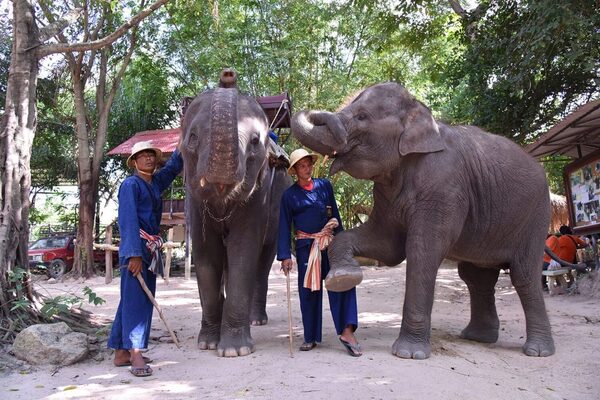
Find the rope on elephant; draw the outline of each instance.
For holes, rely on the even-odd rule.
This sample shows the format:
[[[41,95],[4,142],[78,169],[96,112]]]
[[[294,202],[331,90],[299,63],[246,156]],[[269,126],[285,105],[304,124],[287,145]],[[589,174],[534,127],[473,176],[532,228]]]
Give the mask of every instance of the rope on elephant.
[[[310,251],[307,269],[304,279],[303,286],[312,291],[317,291],[321,289],[321,251],[325,250],[329,245],[333,237],[333,230],[338,227],[339,224],[336,218],[331,218],[326,224],[321,231],[311,234],[298,230],[296,233],[296,239],[314,239]]]

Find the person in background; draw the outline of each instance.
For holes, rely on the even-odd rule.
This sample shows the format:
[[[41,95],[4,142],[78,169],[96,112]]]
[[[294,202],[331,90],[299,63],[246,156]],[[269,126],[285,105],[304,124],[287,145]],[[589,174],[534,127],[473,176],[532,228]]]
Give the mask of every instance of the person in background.
[[[302,149],[298,149],[291,153],[288,173],[297,177],[297,182],[285,191],[281,200],[277,258],[281,263],[281,268],[287,276],[293,265],[291,257],[291,239],[292,225],[295,232],[296,240],[295,245],[298,268],[298,287],[304,333],[304,343],[300,346],[300,351],[311,351],[322,339],[322,280],[329,271],[329,265],[326,248],[334,233],[343,230],[331,183],[325,179],[312,179],[313,165],[319,157]],[[335,327],[340,341],[351,356],[358,357],[362,355],[360,346],[354,334],[358,326],[356,288],[343,292],[327,292]]]
[[[161,150],[153,146],[150,141],[136,143],[133,147],[131,156],[127,159],[127,165],[134,170],[134,174],[123,181],[119,189],[118,198],[118,222],[121,239],[119,248],[120,276],[120,300],[108,342],[108,347],[115,349],[114,366],[130,366],[130,372],[137,377],[151,376],[153,371],[148,364],[153,361],[142,356],[141,350],[147,348],[148,344],[153,310],[153,305],[142,288],[137,276],[141,276],[154,296],[156,285],[156,274],[162,272],[162,261],[159,250],[162,244],[159,234],[162,206],[161,193],[170,186],[183,167],[183,161],[177,148],[163,168],[156,170],[162,155]]]
[[[578,248],[583,248],[587,246],[588,242],[580,237],[573,234],[572,229],[568,226],[562,225],[559,230],[561,235],[558,238],[558,242],[559,246],[558,253],[554,252],[562,259],[570,263],[577,263],[576,256],[576,252]]]
[[[554,254],[558,256],[559,245],[559,241],[557,236],[553,234],[549,234],[546,239],[545,246],[549,248]],[[556,262],[544,251],[543,264],[543,270],[546,271],[551,263],[552,262]],[[548,291],[547,278],[545,275],[542,275],[542,285],[544,291]]]

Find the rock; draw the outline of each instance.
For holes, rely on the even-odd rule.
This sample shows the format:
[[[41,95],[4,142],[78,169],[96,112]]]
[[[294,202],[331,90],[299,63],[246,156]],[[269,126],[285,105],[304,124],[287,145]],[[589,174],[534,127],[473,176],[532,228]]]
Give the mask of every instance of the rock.
[[[81,333],[73,332],[69,326],[63,322],[51,324],[41,324],[33,325],[20,332],[16,337],[13,346],[12,351],[16,357],[20,359],[36,365],[45,364],[52,364],[62,366],[70,365],[83,359],[88,355],[88,345],[87,334]]]

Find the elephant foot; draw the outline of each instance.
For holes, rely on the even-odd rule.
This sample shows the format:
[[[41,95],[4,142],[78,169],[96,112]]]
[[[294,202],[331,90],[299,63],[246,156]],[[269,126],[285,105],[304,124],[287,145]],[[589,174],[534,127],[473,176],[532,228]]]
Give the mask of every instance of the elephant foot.
[[[527,356],[540,357],[547,357],[553,355],[555,352],[555,348],[553,340],[551,337],[544,339],[528,339],[523,347],[523,351]]]
[[[198,349],[203,350],[216,350],[220,339],[220,333],[208,333],[202,328],[199,334],[197,343]]]
[[[420,360],[429,358],[431,351],[431,346],[429,342],[425,340],[419,341],[414,341],[410,340],[401,334],[394,343],[392,347],[392,354],[400,358],[409,359],[416,359]]]
[[[253,326],[258,326],[267,325],[268,321],[268,317],[265,311],[262,312],[251,312],[250,317],[250,324]]]
[[[470,322],[467,327],[460,333],[460,338],[464,339],[471,340],[483,343],[495,343],[498,339],[498,326],[493,327],[477,325]]]
[[[219,357],[232,357],[245,356],[250,354],[254,352],[254,345],[251,337],[234,337],[230,338],[221,340],[217,348],[217,353]]]
[[[338,267],[340,268],[331,269],[325,279],[326,289],[334,292],[343,292],[352,289],[362,282],[363,274],[360,267]]]

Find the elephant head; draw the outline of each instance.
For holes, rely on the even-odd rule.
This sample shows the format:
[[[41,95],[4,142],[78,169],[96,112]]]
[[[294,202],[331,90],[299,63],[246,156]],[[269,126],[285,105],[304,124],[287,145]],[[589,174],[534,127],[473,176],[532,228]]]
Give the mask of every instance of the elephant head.
[[[187,109],[182,125],[182,136],[180,147],[185,163],[186,183],[191,195],[197,199],[204,200],[223,205],[235,201],[242,201],[250,195],[259,184],[263,176],[262,171],[266,164],[268,122],[262,109],[253,97],[239,93],[236,84],[236,74],[231,70],[227,69],[222,72],[219,87],[204,92],[197,96]]]
[[[292,121],[292,132],[302,144],[318,152],[336,158],[331,167],[332,174],[342,170],[357,178],[374,180],[396,168],[401,158],[410,154],[436,152],[444,149],[438,127],[428,108],[418,101],[403,87],[395,83],[385,83],[372,86],[362,91],[337,113],[306,111],[296,113]]]

